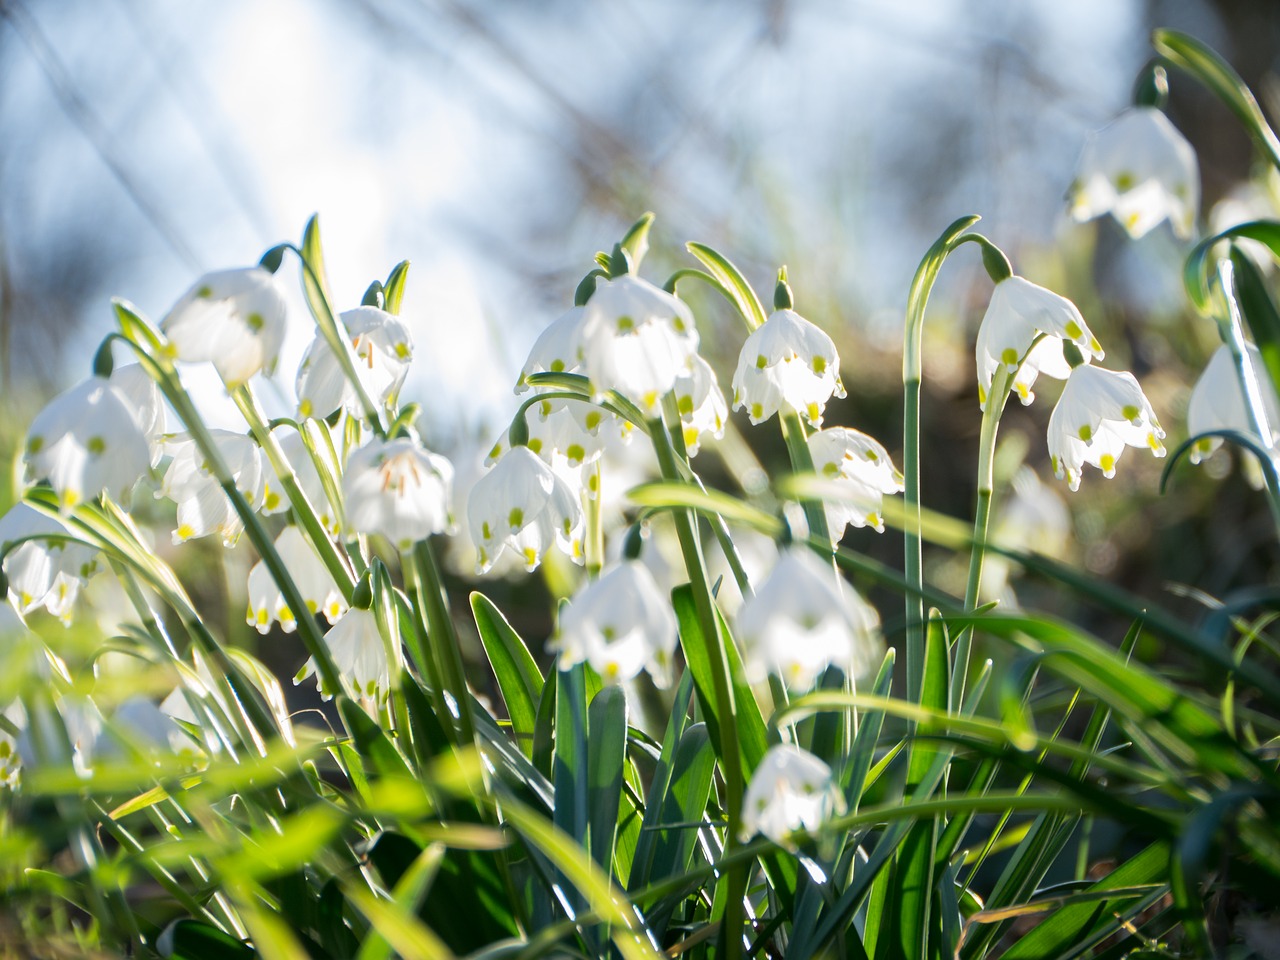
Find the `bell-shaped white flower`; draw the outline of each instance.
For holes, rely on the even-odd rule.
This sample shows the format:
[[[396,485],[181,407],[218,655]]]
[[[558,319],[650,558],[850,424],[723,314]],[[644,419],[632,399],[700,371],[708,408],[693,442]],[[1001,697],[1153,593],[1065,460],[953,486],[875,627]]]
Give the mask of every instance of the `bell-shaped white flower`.
[[[149,376],[141,364],[116,365],[108,380],[109,384],[124,400],[150,447],[152,467],[158,464],[163,455],[163,442],[166,429],[165,411],[158,384]]]
[[[151,453],[147,440],[124,397],[105,378],[92,378],[52,400],[34,419],[28,432],[24,457],[35,479],[47,479],[57,495],[64,513],[83,501],[105,494],[122,500],[151,466]]]
[[[758,833],[789,849],[795,849],[789,835],[798,830],[815,831],[833,817],[845,811],[844,799],[828,765],[811,753],[791,744],[777,744],[768,750],[753,773],[745,793],[741,815],[740,839],[745,842]]]
[[[1089,329],[1077,307],[1068,299],[1018,276],[1010,276],[996,284],[977,335],[976,356],[980,402],[985,405],[995,371],[1002,363],[1010,373],[1018,372],[1013,385],[1024,406],[1034,399],[1031,389],[1039,373],[1064,380],[1072,369],[1062,356],[1061,340],[1075,343],[1085,359],[1102,359],[1104,355],[1101,345]],[[1032,349],[1039,334],[1047,336]]]
[[[1114,476],[1116,465],[1126,446],[1147,447],[1159,458],[1166,452],[1161,440],[1165,435],[1149,402],[1131,373],[1112,371],[1082,364],[1072,370],[1049,421],[1047,441],[1054,472],[1058,478],[1067,480],[1072,491],[1078,490],[1084,464],[1088,463],[1102,470],[1107,479]]]
[[[882,512],[884,495],[903,492],[905,479],[893,464],[886,449],[878,441],[866,434],[849,428],[836,427],[812,433],[807,441],[816,473],[838,484],[845,496],[840,500],[828,500],[825,505],[828,529],[833,543],[838,542],[848,525],[858,528],[870,526],[880,532],[884,531]]]
[[[608,684],[630,681],[642,670],[648,670],[656,685],[664,688],[670,684],[673,657],[677,640],[675,616],[648,569],[641,562],[632,560],[620,563],[583,588],[562,613],[558,635],[550,648],[558,651],[561,669],[585,660]]]
[[[0,518],[0,547],[6,548],[16,541],[24,541],[5,553],[2,567],[8,581],[8,597],[20,614],[25,615],[41,607],[65,622],[70,622],[72,609],[81,587],[98,570],[97,551],[81,544],[69,542],[70,532],[60,522],[24,503],[18,503]]]
[[[390,689],[389,665],[386,650],[378,628],[375,614],[369,609],[351,608],[345,612],[324,636],[324,641],[340,674],[349,681],[360,698],[377,703],[384,702]],[[314,658],[310,658],[294,679],[296,685],[312,675],[317,675],[317,686],[324,699],[330,699],[337,691],[326,689],[318,673]]]
[[[839,358],[833,341],[824,331],[792,310],[783,308],[772,313],[765,322],[748,336],[742,348],[733,380],[734,410],[745,408],[753,425],[771,418],[781,407],[797,410],[815,426],[820,426],[826,403],[832,396],[845,397],[845,391],[839,376]]]
[[[446,458],[428,451],[409,437],[386,441],[374,439],[350,454],[343,478],[343,495],[348,529],[357,534],[384,534],[399,550],[407,550],[416,542],[448,529],[452,522],[450,502],[454,469]]]
[[[508,546],[521,557],[529,571],[536,568],[553,541],[578,564],[583,562],[583,512],[578,494],[540,458],[525,446],[518,446],[507,451],[473,487],[467,503],[468,527],[477,550],[477,573],[485,573]]]
[[[173,456],[163,478],[158,496],[166,497],[177,504],[177,524],[172,536],[175,544],[217,533],[228,546],[233,545],[243,530],[243,522],[208,465],[195,441],[185,434],[176,436],[165,444],[165,450]],[[261,451],[250,436],[212,428],[209,432],[238,489],[252,507],[259,508],[265,499],[266,479]]]
[[[238,386],[260,371],[269,375],[274,371],[285,334],[286,302],[278,280],[274,274],[259,266],[218,271],[205,274],[181,297],[160,324],[169,341],[169,348],[176,359],[193,362],[211,361],[229,389]]]
[[[355,369],[366,395],[375,402],[386,405],[392,402],[403,385],[412,357],[413,344],[408,326],[397,316],[373,306],[361,306],[341,314],[342,327],[350,336],[355,356]],[[300,365],[296,381],[299,417],[325,418],[344,405],[353,417],[362,418],[365,414],[352,384],[347,380],[337,357],[323,336],[317,335],[305,353]]]
[[[307,605],[310,614],[322,613],[333,624],[348,607],[324,563],[299,529],[288,525],[275,540],[276,550]],[[292,633],[297,627],[297,613],[290,609],[282,593],[263,561],[259,560],[250,571],[248,579],[248,606],[246,621],[262,634],[269,633],[272,622],[278,622],[285,633]]]
[[[1254,373],[1254,378],[1259,386],[1268,428],[1273,435],[1265,440],[1258,436],[1248,409],[1233,356],[1227,344],[1220,345],[1211,358],[1192,391],[1187,410],[1187,433],[1193,437],[1209,431],[1226,430],[1236,431],[1253,438],[1268,449],[1275,443],[1275,431],[1280,430],[1280,398],[1265,371],[1259,349],[1251,343],[1246,346],[1246,359]],[[1222,446],[1223,439],[1219,437],[1200,437],[1190,451],[1192,463],[1198,463],[1212,455]]]
[[[647,282],[629,274],[601,282],[584,308],[581,329],[582,371],[588,378],[597,397],[612,389],[631,399],[647,416],[656,414],[663,396],[672,389],[679,374],[688,369],[699,342],[692,313],[683,301]]]
[[[1199,204],[1199,175],[1196,155],[1191,145],[1158,108],[1140,106],[1128,109],[1107,126],[1093,134],[1085,146],[1069,196],[1071,216],[1082,222],[1110,212],[1133,239],[1139,239],[1167,218],[1178,237],[1187,238],[1191,234]]]
[[[517,395],[530,389],[527,379],[530,375],[547,372],[554,373],[579,373],[583,360],[582,329],[586,316],[585,307],[574,306],[550,324],[537,338],[521,371],[515,389]]]
[[[879,617],[875,610],[848,584],[838,580],[834,571],[806,548],[794,545],[781,554],[779,561],[753,597],[746,599],[738,615],[738,635],[744,647],[749,678],[755,683],[774,673],[796,688],[809,688],[828,665],[837,667],[853,678],[864,675],[878,663],[882,646],[879,634]]]
[[[717,439],[722,438],[728,415],[728,407],[711,366],[699,355],[694,353],[691,358],[691,368],[677,376],[674,388],[683,431],[683,437],[687,453],[692,457],[697,454],[703,435],[710,435]]]

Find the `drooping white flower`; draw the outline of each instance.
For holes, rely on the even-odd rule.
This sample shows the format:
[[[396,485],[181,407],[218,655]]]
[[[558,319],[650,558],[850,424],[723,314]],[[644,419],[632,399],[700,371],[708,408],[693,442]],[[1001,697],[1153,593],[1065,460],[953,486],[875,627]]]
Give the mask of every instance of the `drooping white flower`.
[[[97,551],[81,544],[69,542],[70,532],[55,519],[24,503],[18,503],[0,518],[0,548],[19,540],[25,541],[4,554],[3,570],[8,580],[8,597],[20,614],[25,615],[41,607],[65,622],[70,622],[72,609],[81,587],[98,570]]]
[[[734,409],[746,408],[753,425],[767,420],[783,407],[798,411],[816,426],[820,426],[825,405],[832,396],[845,397],[845,391],[839,376],[839,358],[833,341],[824,331],[792,310],[782,309],[771,314],[765,322],[748,336],[742,348],[733,380]]]
[[[794,545],[783,552],[776,566],[754,595],[744,602],[738,616],[738,635],[744,647],[749,678],[756,683],[772,672],[797,688],[809,688],[827,666],[836,666],[851,677],[862,676],[877,664],[882,646],[879,636],[879,616],[849,584],[838,581],[834,570],[817,559],[809,549]]]
[[[269,375],[274,371],[285,334],[286,302],[278,280],[274,274],[259,266],[210,272],[204,275],[181,297],[160,325],[169,340],[169,347],[174,357],[184,361],[211,361],[229,389],[238,386],[260,371]]]
[[[554,373],[579,373],[584,358],[582,342],[582,327],[586,316],[584,307],[575,305],[544,329],[534,343],[517,381],[515,391],[518,395],[530,389],[527,379],[530,375],[547,372]]]
[[[797,830],[814,831],[845,810],[844,799],[828,765],[811,753],[791,744],[777,744],[768,750],[752,775],[743,800],[740,839],[745,842],[758,833],[789,849],[794,849],[789,836]]]
[[[1258,437],[1248,410],[1233,356],[1227,344],[1220,345],[1211,358],[1192,391],[1187,410],[1187,429],[1190,437],[1214,430],[1233,430],[1253,438],[1265,447],[1270,448],[1275,442],[1275,431],[1280,430],[1280,398],[1265,371],[1259,349],[1251,343],[1246,345],[1246,360],[1253,371],[1263,399],[1263,411],[1273,436],[1266,440]],[[1198,463],[1212,455],[1222,446],[1223,439],[1219,437],[1201,437],[1193,446],[1190,453],[1192,462]]]
[[[122,500],[151,466],[151,453],[147,440],[124,397],[105,378],[93,377],[51,401],[34,419],[28,432],[24,457],[34,478],[49,480],[64,512],[103,493]]]
[[[1199,206],[1199,178],[1197,160],[1193,147],[1158,108],[1140,106],[1131,108],[1089,138],[1081,156],[1075,180],[1069,192],[1070,213],[1076,221],[1085,221],[1110,212],[1133,239],[1139,239],[1167,218],[1178,237],[1189,238]]]
[[[683,437],[687,453],[692,457],[697,454],[703,435],[710,435],[717,439],[722,438],[728,415],[728,408],[713,371],[709,364],[698,353],[691,357],[692,366],[677,377],[674,388],[683,430]]]
[[[286,460],[293,469],[295,480],[328,533],[337,536],[341,529],[340,520],[327,494],[324,482],[301,434],[290,427],[281,427],[273,431]],[[269,515],[285,512],[292,507],[285,492],[283,482],[272,467],[265,486],[262,513]],[[332,457],[336,454],[336,447],[322,441],[317,445],[319,458],[332,477],[339,474]],[[319,430],[331,434],[330,429],[323,421],[316,421]]]
[[[551,648],[558,651],[561,669],[586,660],[606,683],[621,683],[632,679],[643,669],[648,670],[656,685],[665,688],[671,681],[672,659],[677,642],[675,616],[648,569],[638,561],[623,561],[584,587],[573,599],[561,616],[559,632]]]
[[[1126,446],[1147,447],[1158,457],[1163,457],[1166,451],[1161,441],[1165,434],[1138,383],[1131,373],[1111,371],[1082,364],[1072,370],[1049,421],[1047,441],[1054,472],[1058,478],[1067,480],[1072,491],[1078,490],[1084,464],[1089,463],[1102,470],[1107,479],[1114,476],[1116,464]]]
[[[525,446],[518,446],[507,451],[473,487],[467,504],[468,526],[477,550],[477,573],[486,572],[508,546],[524,560],[527,570],[534,570],[553,541],[578,564],[583,562],[583,513],[579,496],[562,478]]]
[[[152,467],[158,464],[163,454],[163,440],[166,429],[166,416],[158,384],[149,376],[140,363],[116,366],[108,380],[109,384],[124,400],[150,447]]]
[[[446,458],[428,451],[409,437],[386,441],[374,439],[350,454],[343,477],[343,494],[348,529],[356,533],[385,535],[398,549],[405,550],[418,541],[448,529],[452,521],[450,509],[453,466]]]
[[[601,282],[585,306],[580,331],[582,358],[581,370],[589,379],[597,397],[613,388],[636,404],[647,415],[655,415],[663,397],[674,385],[678,375],[688,369],[699,342],[692,313],[683,301],[647,282],[629,274]]]
[[[366,395],[376,403],[387,404],[397,395],[407,375],[413,348],[409,327],[397,316],[373,306],[361,306],[341,314],[341,326],[350,336],[356,360],[355,368]],[[338,359],[323,336],[317,334],[301,361],[296,381],[299,417],[325,418],[343,405],[353,417],[362,418],[365,414],[352,385],[345,376]]]
[[[985,405],[995,371],[1002,363],[1011,374],[1026,359],[1014,380],[1014,388],[1025,406],[1034,399],[1031,389],[1039,372],[1063,380],[1072,369],[1062,356],[1062,341],[1072,341],[1087,360],[1104,358],[1102,347],[1089,329],[1078,309],[1070,300],[1018,276],[1011,276],[996,284],[977,335],[976,354],[980,402]],[[1033,350],[1032,345],[1039,333],[1047,336]]]
[[[275,540],[276,550],[307,605],[310,614],[322,613],[333,624],[348,607],[342,595],[324,563],[297,526],[287,526]],[[290,608],[264,561],[259,560],[249,572],[247,623],[266,635],[274,622],[278,622],[285,633],[292,633],[297,627],[297,613]]]
[[[378,703],[384,702],[390,688],[389,666],[385,647],[377,626],[376,615],[369,609],[351,608],[345,612],[324,636],[324,641],[340,674],[347,679],[361,698]],[[317,675],[317,686],[324,699],[330,699],[337,691],[326,689],[318,673],[314,658],[310,658],[294,679],[295,685],[313,674]]]
[[[176,544],[215,533],[230,547],[243,531],[243,522],[208,465],[196,442],[187,435],[181,433],[165,443],[165,450],[173,456],[163,478],[158,496],[165,496],[177,503],[177,524],[172,541]],[[237,488],[253,508],[259,508],[265,500],[266,478],[261,451],[250,436],[212,428],[209,433]]]
[[[838,483],[845,495],[843,500],[828,500],[825,505],[828,528],[833,544],[840,540],[847,526],[860,527],[871,526],[879,532],[885,531],[882,513],[884,495],[902,492],[904,488],[904,476],[895,468],[884,446],[865,433],[845,427],[836,427],[812,433],[807,440],[815,471],[820,475]]]

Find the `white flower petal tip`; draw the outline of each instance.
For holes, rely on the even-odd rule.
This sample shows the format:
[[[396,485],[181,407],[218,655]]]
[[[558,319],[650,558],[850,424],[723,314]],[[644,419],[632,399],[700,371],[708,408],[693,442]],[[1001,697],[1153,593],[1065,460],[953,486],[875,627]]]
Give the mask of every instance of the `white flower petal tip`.
[[[65,512],[104,493],[122,500],[151,466],[152,456],[147,436],[139,425],[138,416],[125,397],[106,379],[94,377],[52,400],[34,419],[27,435],[24,457],[34,479],[47,479],[57,495],[61,509]]]
[[[657,414],[663,396],[674,387],[678,375],[690,369],[699,341],[691,310],[682,300],[637,277],[626,275],[600,283],[584,308],[579,335],[582,371],[589,379],[597,398],[614,389],[628,398],[650,417]]]
[[[355,370],[366,395],[375,402],[384,406],[394,401],[406,379],[413,351],[413,342],[408,326],[397,316],[373,306],[361,306],[341,314],[341,328],[345,330],[351,341]],[[300,417],[325,418],[343,406],[353,417],[362,418],[366,415],[354,387],[345,376],[340,362],[323,336],[318,335],[305,352],[296,380]]]
[[[826,501],[825,508],[828,529],[833,545],[840,540],[848,526],[858,528],[870,526],[883,534],[883,496],[903,492],[905,479],[893,464],[887,451],[878,441],[866,434],[849,428],[836,427],[812,433],[807,441],[816,472],[839,488],[840,498]]]
[[[1271,440],[1264,440],[1258,436],[1248,409],[1235,362],[1229,347],[1224,344],[1217,348],[1192,391],[1187,410],[1187,432],[1193,437],[1215,430],[1234,430],[1252,438],[1265,448],[1274,442],[1275,431],[1280,428],[1280,398],[1265,371],[1260,351],[1252,344],[1247,345],[1247,361],[1262,396],[1267,425],[1273,436]],[[1191,449],[1190,456],[1193,463],[1198,463],[1213,455],[1224,444],[1221,437],[1201,437]]]
[[[194,440],[183,434],[166,441],[164,448],[173,457],[161,483],[160,494],[177,503],[177,524],[173,533],[173,544],[217,533],[227,545],[234,544],[243,530],[243,521],[213,473]],[[229,431],[213,429],[208,431],[221,458],[236,486],[250,506],[259,510],[265,502],[266,478],[261,451],[251,437]]]
[[[669,685],[677,639],[675,615],[646,567],[637,561],[625,561],[609,570],[577,594],[562,614],[558,635],[551,647],[558,652],[562,669],[585,660],[606,683],[616,684],[631,680],[643,670],[647,670],[657,686],[664,688]]]
[[[258,372],[273,373],[285,335],[286,303],[279,282],[275,275],[260,266],[217,271],[205,274],[181,297],[160,325],[169,340],[169,348],[175,358],[184,361],[211,361],[229,389],[238,386]]]
[[[332,624],[349,608],[325,564],[297,527],[288,525],[275,541],[276,550],[306,603],[308,615],[323,614]],[[297,620],[301,613],[290,608],[263,561],[259,560],[251,570],[248,579],[248,604],[246,622],[262,634],[268,633],[273,623],[278,623],[284,632],[290,633],[297,629]]]
[[[525,445],[504,452],[491,469],[473,487],[467,503],[468,528],[477,551],[477,573],[487,573],[505,549],[510,548],[523,560],[528,571],[535,570],[553,541],[576,563],[584,563],[583,542],[584,517],[579,494]]]
[[[436,533],[444,532],[452,526],[451,497],[454,468],[447,459],[427,450],[407,437],[388,441],[374,440],[350,454],[343,477],[343,495],[348,529],[356,533],[385,535],[399,550],[407,550],[416,542]]]
[[[0,518],[0,547],[6,548],[18,541],[23,541],[5,552],[3,567],[8,583],[8,598],[20,615],[26,615],[41,607],[64,622],[70,622],[75,601],[83,585],[98,569],[98,553],[91,548],[69,541],[71,534],[60,522],[24,503],[18,503]]]
[[[835,666],[851,677],[864,676],[877,665],[883,652],[878,613],[850,585],[838,580],[834,570],[805,547],[794,546],[784,551],[775,567],[753,596],[744,602],[738,616],[738,635],[746,652],[747,670],[754,683],[774,673],[795,689],[809,689],[828,666]]]
[[[1153,107],[1133,107],[1091,136],[1081,155],[1077,175],[1068,196],[1071,216],[1079,222],[1110,213],[1133,239],[1140,239],[1167,218],[1177,236],[1186,240],[1191,235],[1199,205],[1199,171],[1194,149],[1161,111]]]
[[[797,411],[815,426],[820,426],[826,404],[832,396],[845,397],[845,391],[839,377],[839,358],[833,341],[824,331],[792,310],[777,310],[747,338],[741,351],[732,384],[734,397],[733,410],[746,409],[751,422],[757,424],[769,419],[783,406]]]
[[[681,419],[683,437],[687,453],[691,456],[697,455],[702,440],[707,436],[722,439],[728,415],[728,408],[711,366],[699,355],[693,354],[691,369],[679,374],[674,385],[678,411]]]
[[[1067,481],[1072,491],[1078,490],[1084,463],[1099,468],[1107,478],[1113,477],[1118,462],[1126,446],[1147,448],[1158,458],[1166,454],[1162,441],[1165,435],[1149,402],[1132,374],[1083,365],[1072,370],[1049,422],[1047,440],[1053,469],[1058,479]]]
[[[1065,380],[1071,369],[1062,352],[1062,344],[1068,340],[1077,346],[1086,362],[1103,359],[1104,353],[1100,343],[1090,330],[1077,307],[1068,299],[1015,274],[997,283],[979,328],[975,349],[980,402],[984,407],[996,370],[1002,366],[1010,373],[1016,373],[1012,387],[1022,403],[1027,406],[1034,398],[1032,387],[1039,374]]]
[[[373,704],[384,704],[390,689],[390,670],[385,646],[378,629],[376,615],[371,611],[352,607],[343,614],[324,636],[325,643],[338,671],[349,683],[360,699]],[[314,659],[309,659],[293,680],[296,685],[312,675],[317,675],[317,687],[324,699],[330,699],[337,691],[327,689],[320,678]]]
[[[827,822],[844,811],[845,803],[828,765],[816,756],[794,745],[782,744],[769,748],[752,775],[743,799],[740,838],[744,842],[759,833],[784,848],[795,850],[790,836],[797,831],[817,831]]]
[[[578,373],[583,360],[582,329],[586,314],[584,307],[574,306],[550,324],[537,338],[521,371],[515,389],[517,394],[527,391],[530,386],[527,381],[528,376],[540,373]]]

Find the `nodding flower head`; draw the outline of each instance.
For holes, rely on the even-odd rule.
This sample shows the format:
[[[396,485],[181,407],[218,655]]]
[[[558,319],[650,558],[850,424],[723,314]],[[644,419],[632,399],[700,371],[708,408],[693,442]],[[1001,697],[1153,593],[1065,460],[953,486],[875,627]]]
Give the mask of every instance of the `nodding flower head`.
[[[408,437],[392,440],[373,439],[350,455],[343,477],[343,494],[348,529],[357,534],[383,534],[399,549],[404,550],[432,534],[443,532],[451,526],[450,498],[454,471],[448,460],[427,450]]]

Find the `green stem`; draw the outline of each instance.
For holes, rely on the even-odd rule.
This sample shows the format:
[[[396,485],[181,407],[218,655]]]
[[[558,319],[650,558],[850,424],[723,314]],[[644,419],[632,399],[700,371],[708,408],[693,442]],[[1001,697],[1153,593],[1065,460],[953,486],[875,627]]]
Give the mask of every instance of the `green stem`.
[[[797,474],[811,474],[815,471],[811,453],[808,447],[806,429],[797,412],[793,410],[780,411],[779,422],[788,452],[793,472]],[[825,508],[820,500],[805,499],[802,504],[810,535],[830,544],[832,538],[827,522]],[[832,550],[828,549],[823,555],[825,559],[830,556]]]
[[[736,709],[728,659],[719,627],[719,619],[708,583],[694,513],[690,510],[675,510],[673,516],[686,568],[693,590],[693,599],[701,630],[708,644],[714,694],[718,707],[721,761],[724,769],[728,823],[725,838],[725,851],[733,849],[739,842],[744,786],[736,722]],[[725,955],[730,958],[740,957],[742,950],[741,930],[744,918],[743,903],[747,881],[746,863],[729,870],[725,914],[722,929]],[[664,399],[667,417],[674,417],[674,428],[669,430],[663,419],[655,418],[649,429],[663,478],[676,483],[682,479],[675,443],[683,441],[673,393]]]
[[[429,541],[423,539],[402,555],[413,586],[413,601],[425,618],[428,629],[428,637],[436,662],[441,681],[455,702],[460,743],[469,744],[475,742],[475,726],[471,711],[471,703],[462,662],[458,635],[450,613],[439,567]]]

